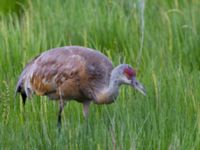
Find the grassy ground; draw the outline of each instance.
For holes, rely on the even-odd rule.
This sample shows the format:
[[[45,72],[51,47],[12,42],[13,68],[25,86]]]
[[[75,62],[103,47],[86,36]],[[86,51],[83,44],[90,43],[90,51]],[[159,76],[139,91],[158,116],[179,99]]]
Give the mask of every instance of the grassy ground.
[[[154,0],[145,0],[144,19],[142,20],[142,3],[138,0],[100,0],[69,0],[65,1],[57,0],[53,1],[47,0],[40,1],[36,0],[27,2],[27,6],[22,8],[24,13],[20,15],[8,15],[0,17],[0,149],[114,149],[200,149],[200,43],[200,4],[199,0],[187,0],[183,1],[175,0],[168,0],[164,1]],[[50,101],[45,98],[35,97],[27,103],[25,109],[23,109],[19,95],[14,102],[14,93],[15,87],[18,77],[24,66],[30,59],[47,49],[66,45],[81,45],[98,49],[112,59],[115,65],[119,64],[122,59],[138,69],[138,78],[145,86],[149,95],[145,98],[139,93],[134,91],[128,87],[122,87],[119,98],[116,103],[108,106],[101,106],[91,105],[90,114],[88,120],[84,120],[82,113],[82,106],[76,102],[72,102],[67,105],[63,114],[63,127],[59,137],[56,126],[58,107],[57,103]],[[142,22],[144,23],[144,42],[141,48],[142,38]]]

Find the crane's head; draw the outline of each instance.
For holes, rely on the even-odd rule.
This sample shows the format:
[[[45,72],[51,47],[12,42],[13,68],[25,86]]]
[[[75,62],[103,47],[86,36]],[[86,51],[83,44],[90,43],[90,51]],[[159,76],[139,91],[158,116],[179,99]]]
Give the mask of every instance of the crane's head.
[[[122,84],[126,84],[130,85],[140,92],[144,95],[146,95],[146,93],[145,89],[141,83],[137,80],[136,79],[136,72],[130,65],[126,64],[122,64],[118,66],[112,71],[111,78],[120,85]]]

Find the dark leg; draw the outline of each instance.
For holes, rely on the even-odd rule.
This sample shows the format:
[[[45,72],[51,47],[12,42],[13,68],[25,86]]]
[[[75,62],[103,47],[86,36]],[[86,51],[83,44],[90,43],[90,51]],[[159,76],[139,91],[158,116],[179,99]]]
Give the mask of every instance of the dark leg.
[[[23,104],[24,107],[25,105],[26,99],[27,97],[25,93],[21,93],[22,100]]]
[[[58,114],[58,120],[57,125],[60,131],[62,124],[62,122],[61,117],[63,108],[64,107],[60,106]]]
[[[62,125],[62,119],[61,118],[63,109],[65,105],[65,104],[62,98],[61,98],[59,102],[60,102],[59,106],[58,119],[57,125],[59,130],[59,133]]]

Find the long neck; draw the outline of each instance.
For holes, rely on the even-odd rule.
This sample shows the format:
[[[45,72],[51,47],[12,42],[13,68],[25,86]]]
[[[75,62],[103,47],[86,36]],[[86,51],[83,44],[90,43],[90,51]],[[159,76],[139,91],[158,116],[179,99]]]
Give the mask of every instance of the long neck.
[[[111,76],[110,81],[108,86],[103,88],[99,95],[97,97],[96,103],[99,104],[108,104],[114,102],[115,99],[117,98],[120,84],[119,84],[117,80]]]
[[[115,80],[110,79],[110,82],[108,87],[106,91],[107,95],[111,97],[109,98],[112,98],[112,100],[116,98],[118,96],[119,86],[118,82]]]

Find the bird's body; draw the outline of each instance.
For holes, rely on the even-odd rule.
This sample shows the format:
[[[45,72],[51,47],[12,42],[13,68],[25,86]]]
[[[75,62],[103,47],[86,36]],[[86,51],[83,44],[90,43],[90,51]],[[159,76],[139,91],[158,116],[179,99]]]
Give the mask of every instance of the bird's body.
[[[75,100],[84,104],[84,114],[87,115],[89,105],[91,101],[98,104],[105,104],[112,103],[118,95],[118,89],[121,84],[122,80],[117,81],[119,77],[115,75],[119,73],[120,67],[117,69],[113,69],[112,63],[106,56],[95,50],[83,47],[75,46],[67,46],[65,47],[52,49],[48,51],[44,52],[40,55],[27,64],[22,73],[20,77],[17,85],[16,92],[20,92],[22,96],[25,105],[26,98],[34,94],[42,96],[47,96],[51,99],[60,101],[60,116],[64,106],[63,103],[64,101]],[[135,75],[133,71],[128,70],[127,75]],[[124,80],[125,84],[129,84],[129,81],[125,81]],[[58,121],[61,122],[61,115]],[[118,73],[111,73],[116,72]]]
[[[98,92],[109,84],[110,74],[113,68],[112,63],[105,56],[98,52],[91,49],[75,46],[67,46],[69,47],[58,48],[47,51],[43,53],[35,59],[30,62],[25,68],[20,78],[17,88],[22,90],[27,96],[31,96],[34,93],[41,96],[46,95],[51,99],[58,100],[61,98],[65,100],[69,100],[73,99],[82,102],[90,100],[94,100],[94,98]]]

